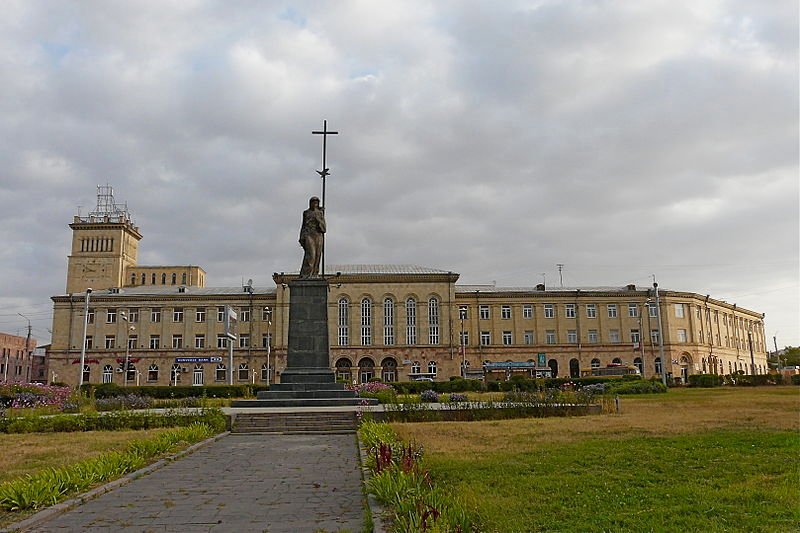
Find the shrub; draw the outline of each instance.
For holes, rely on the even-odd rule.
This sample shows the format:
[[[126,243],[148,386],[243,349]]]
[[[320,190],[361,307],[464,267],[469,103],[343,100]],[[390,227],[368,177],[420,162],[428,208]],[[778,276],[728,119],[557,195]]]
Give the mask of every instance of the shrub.
[[[722,378],[715,374],[696,374],[688,376],[688,386],[693,387],[708,388],[721,386],[723,382]]]
[[[661,382],[648,380],[639,380],[637,381],[623,381],[605,384],[605,392],[608,393],[620,395],[641,394],[666,393],[667,389]]]
[[[153,407],[153,398],[136,394],[127,394],[108,398],[100,398],[95,401],[95,406],[98,411],[110,411],[128,409],[145,409]]]
[[[795,375],[791,375],[791,384],[794,385],[800,385],[800,374],[793,374]]]
[[[440,400],[439,394],[432,390],[424,390],[420,395],[420,400],[425,403],[438,403]]]
[[[467,402],[468,400],[467,396],[465,394],[457,393],[451,393],[448,397],[448,402],[451,403],[460,403]]]
[[[180,386],[160,386],[120,387],[114,383],[109,384],[84,384],[81,390],[86,394],[99,398],[114,397],[127,394],[135,394],[160,399],[167,399],[203,396],[210,398],[220,398],[253,397],[258,391],[268,390],[268,385],[253,385],[249,384],[237,385]]]

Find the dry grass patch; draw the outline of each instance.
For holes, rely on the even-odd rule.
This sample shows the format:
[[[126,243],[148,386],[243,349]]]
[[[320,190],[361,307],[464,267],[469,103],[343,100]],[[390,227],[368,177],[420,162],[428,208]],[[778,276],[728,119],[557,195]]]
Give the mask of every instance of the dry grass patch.
[[[111,431],[106,432],[98,431],[67,433],[0,434],[0,449],[13,452],[0,454],[0,483],[49,467],[57,467],[77,462],[109,451],[123,449],[130,441],[154,436],[169,430],[168,428],[149,430]]]
[[[677,435],[716,429],[753,429],[800,430],[800,387],[765,387],[761,388],[693,389],[674,389],[666,394],[636,397],[630,396],[621,397],[622,413],[568,418],[541,418],[461,423],[444,422],[392,424],[403,440],[422,443],[431,454],[442,453],[480,454],[498,451],[521,452],[535,444],[576,442],[590,437],[611,438],[625,438],[635,436],[658,436]]]

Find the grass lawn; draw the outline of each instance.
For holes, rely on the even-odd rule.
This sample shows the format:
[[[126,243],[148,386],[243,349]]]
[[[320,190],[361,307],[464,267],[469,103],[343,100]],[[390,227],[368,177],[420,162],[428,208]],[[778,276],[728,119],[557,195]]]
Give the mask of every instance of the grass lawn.
[[[674,389],[667,394],[621,398],[622,413],[586,417],[533,419],[459,423],[392,424],[402,438],[422,444],[426,451],[426,464],[438,484],[464,496],[486,531],[514,532],[533,531],[800,531],[800,387],[762,387],[758,388]]]

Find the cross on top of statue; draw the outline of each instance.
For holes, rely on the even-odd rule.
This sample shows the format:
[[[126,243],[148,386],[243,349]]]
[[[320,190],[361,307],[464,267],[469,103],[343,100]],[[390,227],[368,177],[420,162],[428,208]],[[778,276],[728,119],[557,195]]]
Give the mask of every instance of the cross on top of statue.
[[[326,158],[327,144],[327,135],[335,135],[339,133],[336,131],[327,131],[327,120],[323,120],[323,131],[312,131],[312,134],[318,134],[323,136],[322,166],[322,170],[315,171],[319,174],[323,181],[322,186],[322,198],[321,207],[325,208],[325,193],[326,177],[330,174],[330,170],[327,166]]]
[[[313,216],[319,220],[316,224],[319,228],[311,232],[320,236],[316,237],[319,241],[317,245],[313,245],[308,237],[309,233],[305,229],[301,231],[301,244],[305,251],[303,266],[301,270],[301,278],[321,275],[324,279],[325,271],[325,252],[324,235],[325,231],[324,210],[326,203],[326,177],[330,174],[330,170],[327,166],[327,135],[337,135],[338,131],[328,131],[327,126],[327,120],[323,120],[323,131],[312,131],[312,134],[323,136],[322,162],[322,170],[316,170],[322,180],[322,195],[321,206],[317,198],[320,213]],[[309,210],[304,213],[304,219],[303,228],[307,228],[306,213],[310,213],[313,209],[313,199],[312,197]]]

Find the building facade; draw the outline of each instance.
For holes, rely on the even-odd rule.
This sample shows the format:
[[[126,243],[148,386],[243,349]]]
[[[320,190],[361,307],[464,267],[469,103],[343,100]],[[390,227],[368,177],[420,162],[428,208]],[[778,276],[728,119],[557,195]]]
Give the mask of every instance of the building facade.
[[[0,333],[0,382],[28,382],[36,378],[38,370],[34,356],[34,350],[36,347],[36,340],[29,337]]]
[[[461,285],[455,272],[409,265],[334,265],[328,267],[330,363],[340,379],[350,382],[419,380],[446,380],[454,376],[485,378],[485,369],[502,362],[536,375],[580,377],[614,365],[635,368],[646,378],[661,374],[662,363],[675,378],[685,382],[691,373],[764,373],[768,371],[763,315],[701,294],[660,289],[657,307],[654,289],[634,286],[567,288]],[[136,261],[137,242],[142,237],[125,212],[105,213],[99,209],[95,214],[72,220],[73,242],[67,277],[67,294],[54,296],[53,338],[47,354],[49,369],[59,380],[76,386],[78,381],[127,385],[207,384],[277,382],[286,364],[288,324],[289,283],[298,273],[273,273],[274,287],[205,288],[205,271],[197,266],[139,266]],[[226,307],[234,310],[238,318],[231,365],[225,327]],[[80,367],[84,320],[87,326],[84,366]],[[88,315],[84,315],[86,288],[92,288]]]

